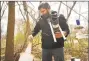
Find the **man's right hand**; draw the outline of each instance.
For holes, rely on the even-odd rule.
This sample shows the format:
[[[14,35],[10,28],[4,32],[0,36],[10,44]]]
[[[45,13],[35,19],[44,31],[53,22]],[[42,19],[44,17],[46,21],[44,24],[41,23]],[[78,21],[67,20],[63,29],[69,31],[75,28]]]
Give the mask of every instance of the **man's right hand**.
[[[31,35],[29,35],[28,38],[29,41],[32,41],[33,40],[33,36]]]
[[[56,38],[60,38],[63,37],[61,33],[62,32],[56,32],[55,35]],[[66,34],[66,31],[63,31],[63,32],[66,37],[67,32]]]

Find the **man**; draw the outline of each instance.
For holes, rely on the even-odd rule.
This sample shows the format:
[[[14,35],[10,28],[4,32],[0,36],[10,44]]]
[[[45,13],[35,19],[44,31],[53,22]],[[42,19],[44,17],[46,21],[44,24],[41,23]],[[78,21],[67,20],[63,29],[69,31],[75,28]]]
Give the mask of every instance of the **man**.
[[[61,34],[61,32],[56,32],[55,35],[57,42],[54,42],[53,36],[52,35],[50,27],[47,20],[49,18],[50,14],[50,5],[47,3],[43,3],[39,5],[38,10],[39,10],[41,14],[41,18],[37,23],[32,34],[32,35],[29,36],[30,40],[32,37],[32,40],[34,36],[41,30],[42,30],[42,40],[41,38],[42,42],[42,61],[52,61],[52,55],[54,57],[54,61],[64,61],[64,48],[63,50],[64,44],[64,40]],[[67,36],[69,33],[69,28],[66,22],[66,20],[64,16],[62,15],[60,15],[59,18],[59,24],[64,32],[64,34],[67,38]]]

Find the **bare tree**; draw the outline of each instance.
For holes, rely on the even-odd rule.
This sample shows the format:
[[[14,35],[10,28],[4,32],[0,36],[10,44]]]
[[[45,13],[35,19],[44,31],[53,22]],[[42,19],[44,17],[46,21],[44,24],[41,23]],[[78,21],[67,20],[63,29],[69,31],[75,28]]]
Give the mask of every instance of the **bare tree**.
[[[70,9],[70,13],[68,15],[68,19],[70,16],[71,12],[72,11],[84,18],[86,21],[87,19],[87,18],[83,16],[83,15],[78,13],[78,12],[73,9],[73,7],[74,6],[70,7],[64,3],[62,1],[62,4],[66,6],[66,7]],[[74,5],[76,4],[72,4]],[[71,9],[72,9],[73,10],[71,10]]]
[[[25,20],[24,18],[25,22],[26,25],[24,30],[26,31],[24,31],[25,39],[24,44],[23,45],[19,52],[20,54],[23,50],[24,52],[25,47],[26,49],[27,44],[27,40],[28,36],[31,32],[29,31],[31,31],[30,26],[28,13],[27,8],[27,3],[25,2],[23,2],[24,14],[24,16]],[[19,7],[20,7],[20,6],[19,5]],[[20,11],[21,11],[21,10],[20,9]],[[25,19],[25,17],[26,17],[26,18]]]
[[[72,6],[68,15],[67,19],[68,21],[68,17],[69,18],[74,7],[76,3],[76,0],[73,4],[73,6]]]
[[[27,46],[27,40],[28,36],[31,32],[29,19],[28,13],[27,4],[26,2],[23,2],[24,15],[22,14],[22,10],[20,9],[20,5],[18,3],[17,1],[17,3],[19,6],[19,9],[25,21],[25,27],[23,31],[24,31],[25,38],[24,36],[25,39],[24,42],[22,46],[18,51],[18,52],[15,53],[15,61],[18,61],[20,56],[19,53],[23,52]]]
[[[22,49],[23,52],[24,48],[26,48],[27,44],[26,46],[28,36],[31,32],[29,31],[31,31],[30,26],[28,13],[27,8],[27,3],[25,2],[23,2],[24,11],[26,18],[25,22],[26,24],[25,33],[24,31],[25,39],[24,43]]]
[[[7,32],[6,45],[5,57],[5,61],[14,61],[14,33],[15,19],[15,2],[10,1],[8,4],[8,9],[9,7],[8,14],[8,21]]]

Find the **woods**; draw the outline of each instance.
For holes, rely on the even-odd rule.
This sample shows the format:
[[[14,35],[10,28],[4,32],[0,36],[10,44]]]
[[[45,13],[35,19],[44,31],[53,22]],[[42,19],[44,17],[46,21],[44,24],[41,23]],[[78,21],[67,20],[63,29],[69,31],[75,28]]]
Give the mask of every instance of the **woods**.
[[[0,53],[1,57],[0,56],[1,60],[2,61],[18,61],[18,60],[20,53],[24,52],[26,48],[28,43],[30,40],[27,39],[30,34],[31,34],[33,30],[35,25],[36,25],[37,21],[39,21],[40,15],[40,14],[37,8],[40,3],[43,3],[39,1],[40,2],[15,2],[9,1],[11,2],[0,2],[1,7],[0,10],[1,16],[0,20],[1,24],[0,32],[1,34],[0,36],[1,40],[0,44],[2,45],[0,45],[1,49],[0,47],[1,55]],[[65,41],[64,53],[65,55],[65,61],[70,60],[68,59],[72,59],[70,58],[73,57],[81,59],[81,61],[88,61],[88,40],[87,35],[89,35],[88,32],[88,26],[87,21],[88,23],[88,17],[87,12],[88,14],[88,8],[87,10],[88,3],[86,2],[82,3],[84,2],[49,2],[50,6],[51,4],[52,9],[54,9],[58,11],[59,9],[59,16],[62,13],[66,17],[68,25],[69,25],[70,29],[70,33],[68,37],[67,36],[67,41]],[[41,41],[41,32],[43,31],[40,31],[38,35],[35,36],[32,42],[32,49],[31,54],[34,55],[34,61],[41,61],[42,59],[42,55],[41,57],[42,52],[41,45],[42,44]],[[82,28],[77,27],[76,22],[77,18],[78,19],[81,21],[79,22],[84,24],[82,26],[80,23],[80,27]],[[77,38],[77,32],[80,35],[82,35],[86,38]],[[55,9],[55,6],[59,7]],[[82,7],[81,8],[81,10],[80,10],[80,6]],[[80,11],[80,12],[79,13],[79,9]],[[81,5],[79,6],[79,4]],[[79,17],[80,15],[80,19]],[[85,25],[86,23],[86,27]],[[85,14],[82,14],[83,13]]]

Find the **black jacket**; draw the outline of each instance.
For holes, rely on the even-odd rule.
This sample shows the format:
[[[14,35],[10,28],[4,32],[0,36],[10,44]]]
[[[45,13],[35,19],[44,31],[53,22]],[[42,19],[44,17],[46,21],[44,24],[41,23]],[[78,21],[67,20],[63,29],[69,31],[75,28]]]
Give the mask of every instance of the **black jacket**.
[[[58,37],[57,42],[54,42],[51,31],[50,27],[47,21],[48,20],[42,19],[40,19],[37,23],[35,27],[32,35],[35,36],[41,29],[42,31],[42,48],[46,49],[59,48],[64,47],[64,39],[63,38],[59,38]],[[63,16],[59,16],[59,25],[61,26],[62,30],[67,32],[67,35],[69,34],[69,28],[66,22],[66,20]],[[66,37],[67,37],[67,36],[66,36]]]

